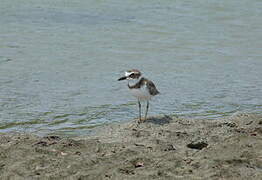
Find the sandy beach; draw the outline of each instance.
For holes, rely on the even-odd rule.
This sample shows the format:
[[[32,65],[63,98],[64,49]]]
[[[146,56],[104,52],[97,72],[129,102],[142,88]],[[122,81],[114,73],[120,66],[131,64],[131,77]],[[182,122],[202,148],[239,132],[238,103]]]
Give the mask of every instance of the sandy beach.
[[[87,137],[69,138],[61,137],[52,135],[44,137],[40,137],[27,134],[0,134],[0,179],[95,179],[134,179],[138,180],[151,179],[207,179],[211,180],[228,179],[255,179],[260,180],[262,176],[262,115],[248,114],[238,114],[225,118],[212,120],[190,119],[166,116],[160,117],[153,117],[136,128],[135,121],[121,124],[113,124],[100,127],[95,130],[94,134]]]

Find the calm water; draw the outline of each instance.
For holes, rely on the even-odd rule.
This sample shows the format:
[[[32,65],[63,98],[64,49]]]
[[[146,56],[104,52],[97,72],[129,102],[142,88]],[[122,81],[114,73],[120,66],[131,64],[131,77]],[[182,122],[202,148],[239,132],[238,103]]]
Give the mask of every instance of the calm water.
[[[127,69],[134,68],[140,69],[144,75],[155,82],[161,94],[152,101],[149,116],[164,114],[190,117],[213,118],[230,115],[239,112],[249,112],[262,113],[262,0],[185,0],[181,1],[175,0],[155,1],[139,0],[87,0],[76,0],[72,1],[64,0],[29,0],[25,1],[13,0],[0,0],[0,132],[18,131],[25,132],[32,132],[42,135],[49,133],[69,135],[85,135],[95,126],[116,121],[120,122],[132,120],[137,116],[136,100],[129,95],[125,83],[116,81]]]

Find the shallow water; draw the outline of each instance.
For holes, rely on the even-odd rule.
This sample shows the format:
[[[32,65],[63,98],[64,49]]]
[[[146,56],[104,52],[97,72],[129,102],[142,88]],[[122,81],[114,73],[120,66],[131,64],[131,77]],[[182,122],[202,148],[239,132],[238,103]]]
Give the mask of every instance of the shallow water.
[[[126,84],[117,80],[127,69],[134,68],[140,69],[146,77],[154,81],[161,93],[151,103],[149,116],[163,114],[193,117],[215,118],[239,112],[262,113],[262,55],[261,51],[262,43],[262,10],[262,2],[258,0],[226,1],[193,0],[183,1],[123,1],[119,0],[97,1],[36,0],[18,1],[1,0],[0,13],[0,132],[18,131],[27,132],[33,132],[41,135],[51,133],[70,135],[80,135],[87,134],[93,127],[106,123],[126,121],[134,119],[137,115],[136,101],[128,94]]]

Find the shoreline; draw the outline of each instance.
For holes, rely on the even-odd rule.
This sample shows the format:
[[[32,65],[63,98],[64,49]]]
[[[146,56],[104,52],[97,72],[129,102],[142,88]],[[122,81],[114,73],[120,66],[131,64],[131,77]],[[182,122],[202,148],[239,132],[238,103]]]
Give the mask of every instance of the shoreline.
[[[145,122],[136,127],[134,122],[120,123],[115,123],[95,128],[95,133],[89,136],[69,138],[52,135],[43,137],[27,134],[0,134],[0,179],[23,179],[27,178],[36,179],[62,179],[66,178],[77,179],[161,179],[251,179],[260,179],[262,176],[262,115],[256,114],[237,114],[229,117],[212,120],[179,118],[166,116],[158,117],[152,117]]]

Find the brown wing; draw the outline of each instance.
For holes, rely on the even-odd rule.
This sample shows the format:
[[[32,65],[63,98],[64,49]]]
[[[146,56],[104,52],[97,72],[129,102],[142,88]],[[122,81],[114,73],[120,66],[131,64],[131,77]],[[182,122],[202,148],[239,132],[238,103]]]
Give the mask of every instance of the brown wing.
[[[146,84],[146,85],[148,89],[150,94],[154,96],[160,93],[156,88],[156,87],[152,81],[148,80]]]

